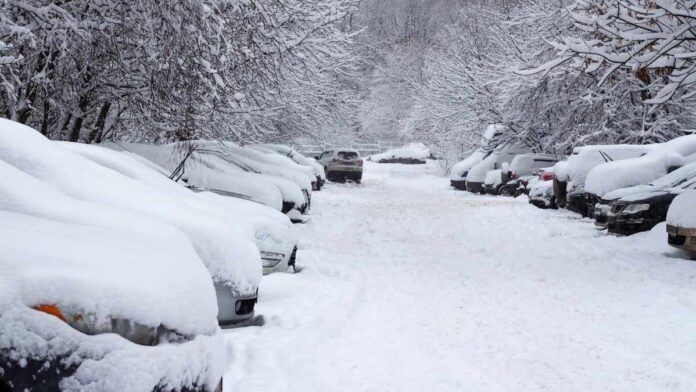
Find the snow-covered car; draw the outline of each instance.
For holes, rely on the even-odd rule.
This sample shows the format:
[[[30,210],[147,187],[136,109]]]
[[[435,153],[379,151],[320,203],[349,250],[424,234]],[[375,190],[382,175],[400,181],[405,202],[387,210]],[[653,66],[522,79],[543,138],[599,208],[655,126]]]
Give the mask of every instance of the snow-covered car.
[[[328,180],[334,182],[345,182],[349,180],[359,183],[361,182],[363,173],[363,162],[358,151],[350,148],[333,148],[323,152],[317,157],[317,161],[321,164],[325,171]]]
[[[500,146],[494,152],[472,167],[467,176],[466,185],[467,191],[474,193],[483,193],[486,174],[491,170],[501,169],[504,163],[509,164],[516,155],[525,152],[526,148],[520,145],[514,144]]]
[[[556,208],[555,199],[553,192],[553,180],[540,180],[533,183],[529,190],[529,203],[539,208],[545,209],[552,208]]]
[[[292,224],[288,217],[280,212],[262,204],[247,199],[239,195],[221,190],[200,188],[195,187],[188,189],[174,182],[151,167],[132,159],[132,154],[120,153],[96,146],[75,143],[59,142],[62,146],[95,162],[128,177],[164,191],[169,194],[185,198],[191,197],[191,190],[199,194],[201,198],[219,207],[219,212],[215,207],[211,208],[211,213],[226,213],[230,221],[244,221],[253,227],[255,235],[255,242],[261,254],[264,275],[274,272],[287,272],[290,268],[294,271],[297,246],[297,239],[293,231]]]
[[[596,167],[607,162],[616,161],[640,157],[656,149],[660,144],[654,144],[652,145],[595,145],[576,147],[562,170],[556,172],[556,177],[561,182],[566,182],[566,192],[567,196],[566,203],[567,208],[584,216],[590,216],[594,211],[593,202],[589,208],[585,188],[585,181],[589,172]]]
[[[429,148],[422,143],[411,143],[400,148],[392,149],[379,154],[375,154],[367,158],[367,160],[379,163],[415,164],[425,164],[427,160],[431,157],[431,152]]]
[[[640,157],[618,160],[612,160],[594,167],[587,175],[585,186],[588,208],[594,209],[594,204],[606,194],[614,190],[649,183],[688,163],[696,161],[696,134],[677,138],[664,143],[654,145],[651,151]]]
[[[205,155],[216,156],[241,169],[250,173],[262,174],[265,178],[278,186],[283,196],[284,204],[288,199],[293,205],[284,205],[284,211],[290,207],[289,213],[294,220],[301,220],[293,210],[299,214],[307,214],[311,206],[312,181],[315,181],[315,177],[295,165],[291,166],[286,164],[289,160],[280,163],[277,159],[282,157],[275,156],[250,148],[244,148],[232,143],[226,142],[196,141],[197,151]],[[297,190],[298,186],[303,202],[297,201]]]
[[[466,185],[469,172],[473,167],[491,155],[498,145],[507,128],[500,124],[492,124],[487,127],[483,134],[478,147],[461,161],[452,166],[449,171],[451,187],[460,190],[467,190]]]
[[[607,217],[613,202],[623,197],[635,194],[676,187],[696,177],[696,162],[686,165],[648,184],[642,184],[615,190],[604,194],[600,200],[595,205],[594,217],[595,221],[595,225],[602,228],[606,228],[607,222]]]
[[[666,220],[668,211],[673,200],[679,195],[689,190],[696,189],[696,178],[680,183],[677,187],[648,191],[623,197],[613,202],[607,217],[607,228],[609,233],[625,235],[631,235],[640,232],[649,230],[659,223]]]
[[[510,164],[508,173],[503,173],[503,180],[505,183],[500,190],[500,194],[513,195],[519,193],[518,189],[522,189],[527,194],[526,183],[531,176],[535,176],[539,169],[552,166],[564,157],[552,154],[527,153],[518,155],[513,158]]]
[[[491,195],[498,195],[500,188],[503,184],[502,173],[503,173],[503,169],[495,169],[489,171],[486,175],[484,182],[484,193]]]
[[[218,301],[218,319],[223,324],[243,322],[251,319],[258,292],[258,284],[261,278],[261,259],[259,251],[254,242],[254,229],[244,222],[225,219],[225,214],[218,208],[192,194],[188,198],[173,194],[126,176],[71,151],[59,143],[50,141],[31,128],[9,121],[1,121],[0,126],[0,159],[76,199],[121,210],[162,222],[175,227],[186,235],[209,272],[215,285]],[[145,165],[139,160],[129,160],[135,164]],[[152,170],[152,176],[162,176],[159,172]]]
[[[179,144],[156,145],[118,142],[120,143],[104,143],[99,145],[122,153],[129,153],[135,159],[143,158],[157,167],[162,169],[165,174],[193,186],[218,189],[237,194],[250,199],[264,204],[279,211],[283,210],[284,203],[294,206],[294,203],[286,200],[279,186],[263,176],[248,172],[217,157],[203,154]],[[294,200],[301,203],[305,200],[298,188]]]
[[[690,252],[692,256],[696,255],[696,190],[693,190],[684,192],[673,200],[667,215],[667,223],[668,243],[672,246]]]
[[[175,227],[150,217],[110,206],[82,200],[72,192],[40,179],[25,169],[35,161],[31,158],[16,166],[5,160],[8,151],[18,151],[2,141],[1,145],[0,174],[4,180],[0,187],[0,320],[0,390],[47,390],[151,391],[156,390],[187,391],[212,391],[219,384],[227,363],[227,350],[217,324],[217,308],[212,279],[187,236]],[[25,142],[31,139],[21,137],[7,120],[0,120],[1,134],[8,134]],[[81,174],[86,186],[91,186],[95,172],[87,170]]]
[[[260,144],[258,145],[251,145],[252,148],[259,147],[269,150],[289,158],[300,165],[306,166],[311,168],[316,179],[316,191],[320,191],[326,181],[325,173],[323,167],[314,159],[306,156],[298,152],[292,148],[284,145],[274,144]]]

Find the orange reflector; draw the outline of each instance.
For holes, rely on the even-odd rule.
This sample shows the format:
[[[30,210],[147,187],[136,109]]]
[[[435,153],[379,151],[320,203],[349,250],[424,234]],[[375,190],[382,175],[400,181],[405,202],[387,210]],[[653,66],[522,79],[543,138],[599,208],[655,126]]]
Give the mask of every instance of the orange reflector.
[[[54,305],[38,305],[31,308],[54,316],[62,320],[62,321],[66,321],[63,315],[58,308]]]

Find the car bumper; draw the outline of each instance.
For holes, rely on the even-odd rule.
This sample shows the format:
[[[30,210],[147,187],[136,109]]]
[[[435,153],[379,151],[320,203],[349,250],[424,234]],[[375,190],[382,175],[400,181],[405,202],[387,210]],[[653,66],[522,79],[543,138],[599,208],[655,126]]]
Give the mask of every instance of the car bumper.
[[[363,171],[363,166],[353,165],[329,165],[326,170],[327,173],[331,172],[344,173],[362,173]]]
[[[607,224],[608,233],[623,235],[632,235],[637,233],[651,230],[655,225],[659,223],[659,220],[655,219],[635,217],[617,215],[617,216],[608,219]]]
[[[552,204],[550,200],[545,198],[529,198],[529,203],[539,208],[546,209],[550,208]]]
[[[283,255],[283,258],[276,263],[275,265],[271,266],[263,266],[263,275],[268,275],[272,273],[281,272],[288,272],[289,269],[295,267],[296,256],[297,252],[296,246],[290,253]],[[263,260],[263,254],[262,257]]]
[[[466,186],[467,191],[474,193],[483,193],[484,191],[484,184],[480,182],[471,182],[467,181]]]
[[[668,241],[669,245],[673,246],[673,247],[692,252],[696,252],[696,228],[683,228],[671,225],[667,225]]]
[[[344,182],[347,180],[358,181],[362,181],[362,170],[356,171],[340,171],[332,170],[327,172],[327,180],[335,182]]]
[[[451,180],[451,186],[459,190],[466,190],[466,180]]]
[[[484,188],[484,192],[485,194],[494,195],[499,195],[498,188],[492,185],[485,185]]]
[[[257,299],[257,294],[249,295],[234,295],[227,286],[216,283],[215,287],[218,306],[218,323],[222,326],[228,327],[243,324],[254,316],[254,310]]]

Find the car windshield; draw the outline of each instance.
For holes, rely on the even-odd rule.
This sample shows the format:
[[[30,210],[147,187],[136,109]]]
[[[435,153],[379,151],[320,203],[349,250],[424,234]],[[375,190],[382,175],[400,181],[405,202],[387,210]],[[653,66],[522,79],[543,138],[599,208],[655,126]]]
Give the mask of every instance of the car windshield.
[[[695,177],[696,177],[696,164],[689,164],[670,173],[658,179],[650,184],[656,187],[675,187]]]
[[[340,151],[337,155],[339,159],[349,160],[358,159],[358,154],[357,152]]]

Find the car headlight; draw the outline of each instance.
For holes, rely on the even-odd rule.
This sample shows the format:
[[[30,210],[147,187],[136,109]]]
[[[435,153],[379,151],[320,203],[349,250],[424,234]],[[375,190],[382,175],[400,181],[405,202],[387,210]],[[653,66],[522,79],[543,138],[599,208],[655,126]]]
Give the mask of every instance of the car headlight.
[[[284,259],[285,255],[282,253],[262,251],[261,252],[262,263],[263,267],[270,268],[274,267],[280,263]]]
[[[152,327],[143,325],[126,319],[114,318],[110,317],[104,318],[98,318],[95,314],[82,312],[74,308],[55,305],[53,304],[44,304],[31,307],[34,309],[49,314],[58,318],[77,330],[87,335],[95,335],[109,333],[114,333],[136,344],[142,345],[153,346],[157,344],[162,340],[171,341],[181,341],[185,338],[176,332],[170,331],[163,327]]]
[[[634,214],[642,212],[647,211],[650,209],[650,204],[629,204],[622,212],[626,214]]]

